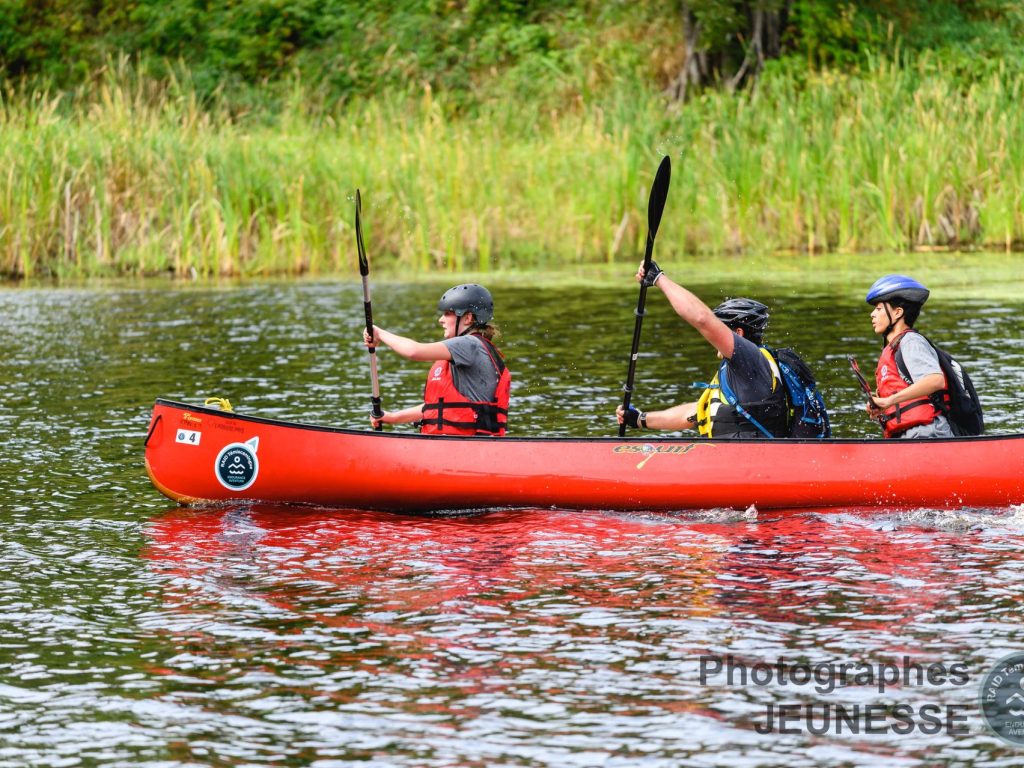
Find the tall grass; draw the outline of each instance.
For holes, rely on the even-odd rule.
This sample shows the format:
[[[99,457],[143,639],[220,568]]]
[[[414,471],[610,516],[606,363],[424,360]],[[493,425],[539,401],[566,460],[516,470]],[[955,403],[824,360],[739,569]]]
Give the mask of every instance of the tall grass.
[[[972,246],[1014,249],[1024,244],[1024,78],[1001,71],[964,89],[935,61],[924,58],[912,65],[882,59],[860,73],[827,72],[802,82],[782,68],[768,72],[751,94],[708,93],[684,106],[666,105],[658,94],[623,87],[559,113],[536,111],[520,101],[492,105],[471,117],[452,119],[441,98],[427,91],[415,102],[387,97],[352,105],[341,115],[324,114],[298,84],[290,107],[272,120],[233,116],[215,106],[202,109],[186,84],[135,77],[123,66],[111,68],[96,86],[61,99],[43,93],[7,92],[0,102],[0,272],[11,276],[127,273],[244,274],[351,272],[354,268],[353,190],[362,188],[367,243],[375,269],[426,271],[486,270],[634,260],[645,237],[647,191],[660,154],[673,154],[673,184],[659,236],[659,254],[904,250]]]

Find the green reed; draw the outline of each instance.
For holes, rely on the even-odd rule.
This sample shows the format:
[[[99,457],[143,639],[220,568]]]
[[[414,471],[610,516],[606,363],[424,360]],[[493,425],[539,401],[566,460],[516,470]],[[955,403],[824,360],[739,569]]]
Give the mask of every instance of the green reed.
[[[186,83],[150,81],[115,65],[91,88],[61,99],[38,93],[8,92],[0,99],[0,273],[16,276],[130,273],[221,274],[328,273],[354,271],[353,190],[362,189],[367,243],[373,267],[394,272],[487,271],[633,261],[643,249],[648,188],[660,154],[673,154],[673,183],[658,242],[659,257],[670,259],[690,254],[905,250],[988,246],[1011,251],[1024,243],[1024,122],[1019,106],[1024,79],[1001,71],[966,87],[927,56],[913,63],[880,60],[860,73],[825,72],[800,82],[782,67],[767,73],[749,94],[706,93],[684,106],[667,104],[655,93],[621,84],[592,102],[576,102],[561,112],[539,112],[516,100],[481,108],[475,116],[453,117],[443,98],[426,91],[417,100],[384,96],[329,115],[298,85],[281,114],[237,117],[219,106],[200,107]]]

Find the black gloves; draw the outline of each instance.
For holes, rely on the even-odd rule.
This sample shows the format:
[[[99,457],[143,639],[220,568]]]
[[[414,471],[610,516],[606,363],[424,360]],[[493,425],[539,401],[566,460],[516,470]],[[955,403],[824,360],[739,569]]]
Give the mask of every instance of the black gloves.
[[[629,427],[635,429],[642,428],[646,429],[646,413],[640,411],[631,405],[623,414],[623,422]]]
[[[654,286],[659,278],[664,274],[662,269],[657,264],[655,261],[651,260],[650,264],[644,274],[642,281],[642,285],[649,287]]]

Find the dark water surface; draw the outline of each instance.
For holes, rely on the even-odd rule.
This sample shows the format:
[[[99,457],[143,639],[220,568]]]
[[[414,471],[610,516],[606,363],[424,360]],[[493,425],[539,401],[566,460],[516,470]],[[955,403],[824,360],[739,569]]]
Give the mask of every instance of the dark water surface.
[[[514,509],[446,519],[359,511],[249,506],[191,510],[176,508],[152,489],[144,473],[142,442],[152,401],[158,395],[197,403],[207,396],[229,397],[239,412],[349,427],[364,426],[369,388],[359,289],[354,283],[273,283],[248,286],[1,290],[0,308],[0,766],[937,766],[1019,766],[1024,754],[987,731],[978,711],[981,679],[996,660],[1024,648],[1024,507],[1001,509],[763,513],[724,509],[673,515]],[[514,434],[611,435],[633,327],[634,288],[498,286],[494,290],[514,378]],[[870,369],[878,352],[864,306],[838,288],[836,297],[777,286],[766,298],[775,309],[772,343],[793,345],[816,365],[840,435],[873,435],[844,356],[853,352]],[[970,365],[992,432],[1024,432],[1024,324],[1021,304],[946,301],[935,297],[922,317],[922,328]],[[693,397],[715,367],[709,348],[652,293],[634,402],[651,409]],[[438,337],[433,305],[444,286],[376,286],[375,314],[383,326],[423,339]],[[821,727],[823,715],[872,705],[912,707],[907,734]],[[386,408],[416,403],[426,367],[381,353],[381,378]],[[813,728],[797,718],[767,734],[769,707],[811,705]],[[954,721],[936,729],[920,712],[930,706]],[[698,291],[712,303],[723,296],[708,288]],[[386,484],[387,468],[367,466]]]

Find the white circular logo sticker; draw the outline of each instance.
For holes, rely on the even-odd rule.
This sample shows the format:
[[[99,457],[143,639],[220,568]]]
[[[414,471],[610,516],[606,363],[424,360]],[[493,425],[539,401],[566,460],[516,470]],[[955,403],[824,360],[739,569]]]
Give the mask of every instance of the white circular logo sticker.
[[[215,464],[215,473],[220,483],[229,490],[240,491],[249,488],[256,480],[259,469],[259,463],[256,453],[258,445],[258,436],[244,443],[233,443],[226,446],[219,452]]]

